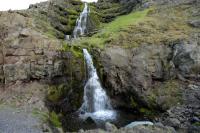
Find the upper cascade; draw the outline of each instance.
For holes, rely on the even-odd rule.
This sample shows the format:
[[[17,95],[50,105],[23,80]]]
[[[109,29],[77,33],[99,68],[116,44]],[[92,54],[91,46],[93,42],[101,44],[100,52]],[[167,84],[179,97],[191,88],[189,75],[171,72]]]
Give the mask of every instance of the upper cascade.
[[[83,10],[82,13],[81,13],[79,18],[77,19],[75,29],[74,27],[73,36],[74,38],[78,38],[78,37],[82,36],[88,32],[87,30],[87,26],[88,16],[90,12],[90,10],[87,3],[86,2]]]

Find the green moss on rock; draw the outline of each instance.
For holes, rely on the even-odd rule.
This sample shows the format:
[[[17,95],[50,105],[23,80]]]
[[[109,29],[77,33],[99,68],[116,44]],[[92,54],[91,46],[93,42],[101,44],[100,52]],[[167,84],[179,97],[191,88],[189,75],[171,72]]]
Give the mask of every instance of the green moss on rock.
[[[49,119],[50,123],[56,127],[61,127],[62,125],[62,124],[59,118],[59,117],[58,113],[57,115],[54,111],[49,114]]]
[[[70,89],[67,85],[63,84],[62,84],[58,86],[54,85],[56,86],[49,86],[48,90],[47,99],[52,102],[57,102],[62,99],[63,99]]]
[[[192,124],[195,126],[200,126],[200,122],[196,122]]]
[[[175,80],[170,80],[158,85],[154,86],[154,88],[150,91],[148,96],[147,97],[150,104],[149,106],[153,108],[155,107],[159,107],[161,110],[165,110],[169,109],[169,108],[182,103],[182,88],[179,82]]]
[[[147,108],[141,108],[140,107],[139,112],[145,116],[146,116],[150,117],[148,118],[153,117],[157,114],[155,110],[151,110]]]
[[[79,15],[79,11],[78,13],[77,10],[70,9],[66,9],[66,12],[71,15]]]
[[[133,98],[132,96],[130,99],[130,104],[131,108],[137,108],[138,106],[138,104]]]

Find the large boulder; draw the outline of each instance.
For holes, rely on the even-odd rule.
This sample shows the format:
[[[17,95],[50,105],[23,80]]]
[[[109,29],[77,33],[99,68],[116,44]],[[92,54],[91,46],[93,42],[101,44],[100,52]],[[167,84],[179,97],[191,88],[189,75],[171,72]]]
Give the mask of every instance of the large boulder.
[[[200,28],[200,20],[193,20],[189,22],[190,25],[196,28]]]
[[[150,93],[155,81],[162,81],[169,78],[174,77],[174,67],[173,63],[168,61],[169,56],[172,50],[168,47],[163,45],[151,45],[149,46],[145,45],[138,48],[129,49],[125,49],[118,47],[114,47],[108,48],[103,52],[101,54],[102,75],[105,87],[107,88],[114,100],[115,99],[120,99],[120,97],[125,100],[117,100],[115,104],[126,106],[130,106],[130,102],[132,98],[144,104],[150,103],[147,97],[148,93]],[[126,94],[126,99],[123,98]]]
[[[185,78],[194,79],[198,80],[200,77],[199,72],[200,74],[200,52],[199,54],[200,49],[200,45],[194,42],[195,43],[183,43],[174,45],[173,48],[174,54],[173,61],[177,69]]]

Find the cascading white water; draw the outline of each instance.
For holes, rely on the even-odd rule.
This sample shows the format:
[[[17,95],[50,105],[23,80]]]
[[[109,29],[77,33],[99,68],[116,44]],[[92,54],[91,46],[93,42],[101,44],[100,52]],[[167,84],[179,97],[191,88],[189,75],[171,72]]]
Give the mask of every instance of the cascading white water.
[[[81,107],[80,110],[81,112],[80,117],[84,119],[88,118],[89,117],[93,118],[95,120],[102,120],[115,119],[116,115],[116,112],[113,110],[108,97],[106,94],[105,90],[102,87],[100,83],[99,78],[97,74],[96,68],[94,67],[91,55],[88,53],[87,49],[83,49],[84,57],[86,62],[88,75],[88,80],[84,88],[84,102]],[[85,6],[79,18],[77,19],[76,26],[73,32],[73,37],[76,39],[81,36],[87,33],[87,21],[90,10],[86,2],[85,5]]]
[[[86,49],[83,49],[84,57],[86,62],[88,75],[88,80],[85,86],[84,91],[84,102],[81,107],[81,111],[85,113],[84,114],[80,116],[83,118],[91,117],[94,119],[106,120],[109,119],[115,119],[116,115],[116,112],[114,111],[113,110],[108,97],[106,94],[105,90],[102,88],[96,69],[93,64],[92,58],[91,56]]]
[[[76,27],[75,27],[73,32],[73,36],[75,39],[79,37],[80,36],[82,36],[87,33],[87,23],[88,15],[90,11],[88,7],[88,5],[89,4],[85,3],[85,6],[81,14],[80,13],[80,17],[77,19],[76,23]]]

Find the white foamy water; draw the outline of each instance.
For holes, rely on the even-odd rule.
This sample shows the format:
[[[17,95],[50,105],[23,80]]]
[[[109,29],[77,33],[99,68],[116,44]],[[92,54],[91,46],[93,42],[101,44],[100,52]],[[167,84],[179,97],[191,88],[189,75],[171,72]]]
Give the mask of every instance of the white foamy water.
[[[81,36],[82,36],[87,33],[87,23],[88,15],[90,11],[88,7],[88,5],[89,4],[85,3],[85,6],[81,14],[80,13],[80,17],[77,19],[76,23],[76,27],[75,27],[73,32],[73,36],[75,39]]]
[[[97,2],[99,0],[80,0],[84,2],[89,2],[87,3],[92,2]]]
[[[81,111],[85,113],[80,115],[82,118],[89,117],[93,118],[94,119],[106,120],[111,119],[115,119],[116,117],[116,113],[112,108],[110,101],[105,91],[102,87],[98,76],[97,73],[96,69],[93,64],[92,58],[91,56],[86,49],[83,49],[84,56],[86,63],[87,66],[88,80],[85,86],[84,91],[84,103],[82,104]]]
[[[86,118],[90,117],[95,120],[100,120],[104,121],[108,120],[112,120],[116,119],[117,115],[117,113],[115,111],[111,110],[102,110],[100,111],[99,111],[91,113],[80,114],[80,117],[83,119],[88,119]]]

